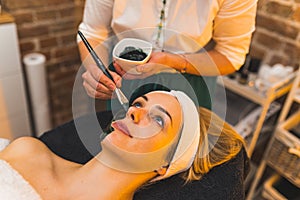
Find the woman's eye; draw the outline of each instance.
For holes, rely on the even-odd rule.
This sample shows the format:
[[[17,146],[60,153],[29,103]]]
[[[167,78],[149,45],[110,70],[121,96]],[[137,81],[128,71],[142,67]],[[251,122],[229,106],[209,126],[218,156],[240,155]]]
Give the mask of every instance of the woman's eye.
[[[158,125],[162,127],[164,127],[164,123],[165,125],[163,118],[159,116],[154,116],[153,118]]]
[[[138,108],[141,108],[142,106],[143,105],[139,102],[134,102],[131,106]]]

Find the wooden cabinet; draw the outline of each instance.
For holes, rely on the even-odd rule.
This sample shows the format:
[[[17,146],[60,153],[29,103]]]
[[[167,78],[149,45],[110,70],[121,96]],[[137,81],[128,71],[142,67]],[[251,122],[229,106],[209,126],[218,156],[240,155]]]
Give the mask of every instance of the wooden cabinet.
[[[237,80],[231,79],[226,76],[218,77],[218,84],[223,87],[248,100],[261,106],[261,113],[259,116],[250,138],[247,142],[247,150],[250,157],[254,150],[262,128],[267,115],[271,105],[275,100],[289,92],[290,89],[295,76],[295,74],[293,73],[276,83],[269,87],[264,91],[258,91],[255,87],[251,87],[247,85],[240,84]]]
[[[21,66],[21,61],[16,26],[14,22],[12,17],[7,14],[3,13],[0,16],[0,137],[11,139],[21,136],[26,135],[31,135],[30,120],[27,104],[26,92],[25,89],[24,78]]]

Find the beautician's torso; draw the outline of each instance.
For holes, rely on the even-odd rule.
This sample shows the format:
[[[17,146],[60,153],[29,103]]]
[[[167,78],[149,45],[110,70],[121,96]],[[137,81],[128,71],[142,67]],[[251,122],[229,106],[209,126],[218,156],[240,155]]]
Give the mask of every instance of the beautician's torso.
[[[168,44],[169,48],[176,49],[184,50],[188,52],[192,52],[197,51],[201,47],[208,43],[212,36],[213,19],[217,14],[219,6],[217,1],[198,0],[198,1],[191,0],[187,1],[174,1],[166,0],[165,14],[166,20],[164,24],[165,28],[174,32],[177,31],[183,34],[178,35],[169,42],[165,41]],[[156,0],[151,3],[144,1],[133,1],[115,0],[113,4],[113,16],[111,25],[114,32],[118,34],[135,29],[154,27],[152,31],[150,30],[140,33],[131,31],[131,34],[138,34],[137,36],[150,41],[153,39],[152,32],[155,31],[159,20],[160,13],[163,8],[162,0]],[[185,41],[187,34],[193,38],[193,41]],[[176,14],[177,12],[184,13],[189,13],[189,15]],[[192,45],[194,41],[198,45]],[[132,9],[131,13],[126,11]],[[185,46],[183,41],[187,42]],[[136,7],[140,8],[135,10]],[[190,24],[194,21],[193,25]],[[172,22],[176,21],[176,23]]]

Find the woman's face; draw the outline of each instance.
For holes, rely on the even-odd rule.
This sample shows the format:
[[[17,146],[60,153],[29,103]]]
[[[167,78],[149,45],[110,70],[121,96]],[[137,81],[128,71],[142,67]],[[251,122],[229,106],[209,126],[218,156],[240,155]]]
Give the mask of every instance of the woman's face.
[[[141,97],[137,98],[129,108],[125,118],[112,124],[114,131],[109,134],[106,138],[107,139],[116,146],[129,152],[144,153],[155,151],[170,143],[179,132],[182,122],[182,114],[181,107],[176,98],[170,95],[162,93],[149,93]]]

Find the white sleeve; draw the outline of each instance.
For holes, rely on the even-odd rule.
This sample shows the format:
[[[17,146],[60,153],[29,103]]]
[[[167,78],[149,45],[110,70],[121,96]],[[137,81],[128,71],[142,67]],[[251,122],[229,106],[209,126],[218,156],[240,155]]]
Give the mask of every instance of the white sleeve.
[[[101,43],[102,42],[110,36],[112,32],[111,26],[112,14],[113,5],[114,1],[112,0],[86,0],[84,10],[83,19],[79,26],[79,30],[88,38],[90,38],[100,42]],[[81,41],[79,37],[77,37],[77,42]]]
[[[227,58],[237,70],[238,70],[245,60],[245,55],[248,53],[252,35],[255,29],[255,20],[256,14],[257,0],[225,0],[221,6],[220,10],[214,21],[214,29],[213,38],[216,43],[215,49],[219,52],[227,57]]]

